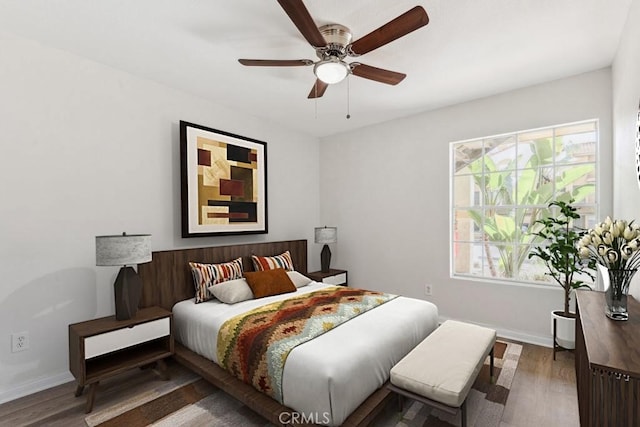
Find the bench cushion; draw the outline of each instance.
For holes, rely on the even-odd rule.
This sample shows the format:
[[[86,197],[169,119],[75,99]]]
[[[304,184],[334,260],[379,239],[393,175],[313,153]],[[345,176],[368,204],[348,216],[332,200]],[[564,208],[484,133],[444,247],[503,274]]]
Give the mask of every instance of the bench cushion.
[[[418,345],[390,370],[390,382],[397,387],[453,407],[461,407],[486,358],[495,344],[496,336],[496,330],[456,321],[447,320],[438,328]]]

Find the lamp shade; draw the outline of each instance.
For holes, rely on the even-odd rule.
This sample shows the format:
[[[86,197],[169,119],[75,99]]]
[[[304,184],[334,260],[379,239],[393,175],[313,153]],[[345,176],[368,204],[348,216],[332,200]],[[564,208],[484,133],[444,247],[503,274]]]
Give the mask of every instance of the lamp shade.
[[[151,235],[146,234],[130,235],[123,233],[123,235],[96,236],[96,266],[122,266],[145,263],[152,261],[151,246]]]
[[[324,227],[319,227],[315,228],[315,243],[322,244],[337,243],[337,227]]]
[[[336,58],[331,58],[318,62],[314,67],[314,72],[317,78],[328,84],[333,84],[338,83],[346,78],[350,71],[349,66],[345,63]]]

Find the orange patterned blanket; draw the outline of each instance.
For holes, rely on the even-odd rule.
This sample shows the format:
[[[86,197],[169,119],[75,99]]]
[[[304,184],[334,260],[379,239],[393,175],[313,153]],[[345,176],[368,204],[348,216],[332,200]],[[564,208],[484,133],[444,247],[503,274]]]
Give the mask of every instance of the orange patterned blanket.
[[[282,377],[287,356],[293,348],[318,336],[351,319],[396,297],[393,295],[372,291],[335,286],[265,305],[227,320],[220,329],[217,340],[217,355],[219,364],[233,375],[283,404],[282,385]]]

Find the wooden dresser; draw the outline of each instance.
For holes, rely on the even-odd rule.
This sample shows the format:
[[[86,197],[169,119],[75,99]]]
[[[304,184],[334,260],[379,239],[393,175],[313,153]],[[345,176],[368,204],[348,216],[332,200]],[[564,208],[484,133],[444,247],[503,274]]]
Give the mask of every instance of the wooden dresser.
[[[606,317],[604,310],[604,293],[592,291],[577,291],[576,352],[575,360],[580,421],[580,426],[602,426],[623,427],[640,426],[640,303],[631,297],[628,298],[629,321],[615,321]]]

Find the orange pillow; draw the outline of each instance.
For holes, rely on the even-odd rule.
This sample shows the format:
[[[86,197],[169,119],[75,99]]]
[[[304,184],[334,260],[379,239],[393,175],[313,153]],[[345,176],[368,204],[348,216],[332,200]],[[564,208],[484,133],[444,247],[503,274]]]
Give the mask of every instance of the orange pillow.
[[[253,272],[244,272],[244,276],[255,298],[259,298],[267,296],[276,295],[286,293],[293,292],[297,289],[283,268],[278,268],[276,269]]]

